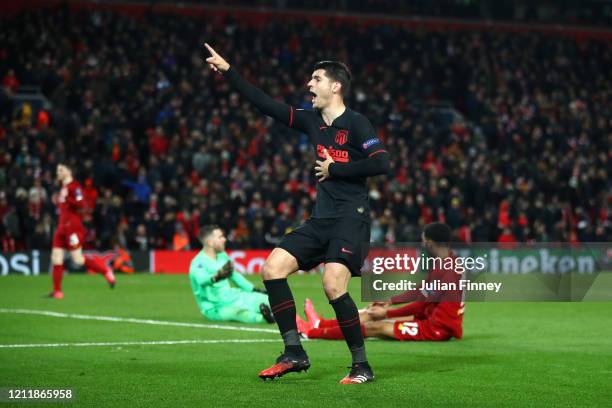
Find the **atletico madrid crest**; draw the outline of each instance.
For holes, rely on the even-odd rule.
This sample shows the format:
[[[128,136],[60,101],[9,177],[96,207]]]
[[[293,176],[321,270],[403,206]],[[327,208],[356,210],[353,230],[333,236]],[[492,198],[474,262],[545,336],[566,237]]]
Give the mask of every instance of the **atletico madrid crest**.
[[[340,145],[344,145],[347,141],[348,137],[348,130],[338,130],[336,134],[335,139],[336,144]]]

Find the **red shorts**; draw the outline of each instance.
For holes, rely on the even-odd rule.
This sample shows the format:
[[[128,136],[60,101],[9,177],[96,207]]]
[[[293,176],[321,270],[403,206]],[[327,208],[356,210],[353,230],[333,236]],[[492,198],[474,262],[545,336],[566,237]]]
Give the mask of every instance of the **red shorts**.
[[[453,336],[448,330],[432,325],[429,320],[416,320],[414,321],[395,321],[393,329],[394,331],[394,337],[398,340],[405,341],[403,340],[412,341],[443,341],[448,340]]]
[[[85,234],[85,230],[82,225],[59,225],[55,232],[53,239],[52,248],[62,248],[70,251],[78,249],[82,247]]]

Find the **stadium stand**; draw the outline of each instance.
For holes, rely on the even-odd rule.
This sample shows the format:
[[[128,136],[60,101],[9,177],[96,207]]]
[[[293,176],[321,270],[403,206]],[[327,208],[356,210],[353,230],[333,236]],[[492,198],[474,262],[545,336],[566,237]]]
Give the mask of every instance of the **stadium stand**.
[[[271,248],[287,230],[308,216],[313,200],[315,178],[308,168],[315,158],[305,137],[267,119],[243,101],[203,63],[203,40],[211,41],[246,77],[277,98],[307,108],[305,84],[315,61],[332,58],[346,61],[353,70],[354,84],[349,106],[368,115],[392,155],[392,175],[370,181],[373,243],[417,241],[419,226],[439,219],[452,227],[457,240],[469,242],[494,241],[612,241],[612,186],[610,180],[612,152],[612,42],[545,34],[489,30],[418,30],[390,24],[352,24],[344,20],[324,25],[304,18],[291,21],[269,17],[264,24],[217,16],[206,19],[154,13],[135,16],[98,9],[74,11],[65,6],[0,18],[4,28],[0,34],[0,242],[2,251],[50,247],[55,219],[53,171],[59,159],[74,164],[88,204],[89,246],[100,248],[118,246],[131,249],[194,248],[200,224],[218,223],[227,231],[233,248]]]

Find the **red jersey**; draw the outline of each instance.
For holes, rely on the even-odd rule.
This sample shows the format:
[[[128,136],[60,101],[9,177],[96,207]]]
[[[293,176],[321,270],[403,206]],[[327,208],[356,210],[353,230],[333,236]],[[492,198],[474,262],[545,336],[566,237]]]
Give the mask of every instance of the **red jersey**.
[[[59,225],[68,225],[66,224],[80,225],[82,216],[81,211],[84,207],[85,203],[82,189],[78,181],[74,180],[61,188],[58,199],[59,219]]]
[[[464,308],[463,293],[459,285],[463,275],[458,273],[452,268],[435,268],[430,272],[425,280],[429,285],[454,284],[455,290],[447,290],[436,288],[408,291],[391,299],[391,304],[413,302],[395,309],[389,309],[387,314],[389,318],[413,315],[416,320],[427,320],[434,326],[446,329],[456,338],[462,338],[462,325]]]

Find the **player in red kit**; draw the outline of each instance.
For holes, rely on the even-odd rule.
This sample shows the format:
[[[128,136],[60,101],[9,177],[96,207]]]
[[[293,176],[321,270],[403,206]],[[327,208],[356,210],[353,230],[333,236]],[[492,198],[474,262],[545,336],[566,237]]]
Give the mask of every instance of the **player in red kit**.
[[[423,290],[407,291],[399,296],[391,298],[391,302],[371,304],[367,309],[360,311],[360,317],[362,333],[368,337],[384,337],[399,340],[426,341],[443,341],[452,338],[461,339],[464,307],[462,290]],[[305,305],[306,322],[297,316],[298,330],[308,338],[342,339],[342,331],[336,320],[321,319],[307,298]],[[429,256],[443,260],[455,257],[449,247],[451,232],[449,227],[439,222],[426,225],[422,235],[422,243]],[[453,268],[438,267],[431,270],[425,282],[454,283],[458,289],[462,275]],[[411,302],[401,307],[392,308],[391,304]]]
[[[112,269],[106,265],[100,260],[92,257],[83,255],[82,248],[85,231],[81,220],[82,216],[81,212],[85,204],[81,187],[78,181],[74,180],[71,168],[67,164],[59,163],[56,172],[58,181],[61,187],[56,203],[58,207],[59,217],[58,225],[53,238],[51,259],[52,265],[53,290],[48,297],[59,299],[64,297],[61,286],[64,269],[64,259],[65,251],[69,252],[72,262],[79,268],[84,267],[102,275],[113,289],[115,285],[115,279]]]

